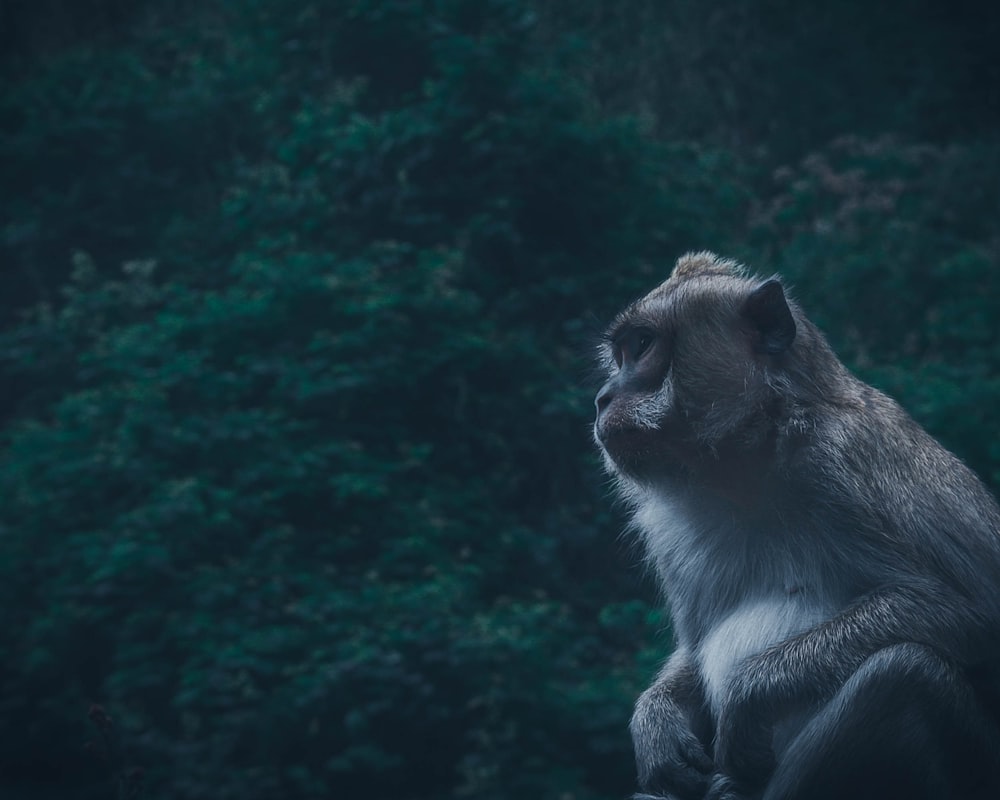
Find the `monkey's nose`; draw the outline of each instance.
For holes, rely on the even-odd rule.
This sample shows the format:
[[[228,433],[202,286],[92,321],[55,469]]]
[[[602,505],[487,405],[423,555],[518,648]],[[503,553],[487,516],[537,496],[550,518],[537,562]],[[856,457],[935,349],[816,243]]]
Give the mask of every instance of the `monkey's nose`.
[[[614,393],[611,387],[606,385],[600,390],[595,399],[595,404],[598,416],[600,416],[614,398]]]

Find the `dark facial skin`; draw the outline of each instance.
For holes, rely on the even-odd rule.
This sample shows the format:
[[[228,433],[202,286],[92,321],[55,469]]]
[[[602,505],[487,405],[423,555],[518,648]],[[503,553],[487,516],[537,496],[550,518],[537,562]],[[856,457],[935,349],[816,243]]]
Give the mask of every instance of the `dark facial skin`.
[[[630,325],[614,333],[608,345],[616,369],[596,397],[597,417],[595,431],[603,447],[621,468],[638,478],[662,470],[662,465],[671,461],[670,443],[680,441],[679,420],[669,407],[670,386],[668,379],[671,352],[668,332],[645,325],[635,326]],[[638,413],[633,398],[644,398],[647,403],[663,410],[655,419],[655,428]]]

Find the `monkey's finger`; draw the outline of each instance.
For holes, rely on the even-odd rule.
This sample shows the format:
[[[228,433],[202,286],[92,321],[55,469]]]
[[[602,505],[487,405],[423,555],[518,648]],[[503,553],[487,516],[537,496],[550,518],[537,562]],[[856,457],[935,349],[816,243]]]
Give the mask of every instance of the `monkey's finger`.
[[[714,762],[705,752],[700,743],[695,740],[682,743],[681,748],[681,757],[685,763],[701,773],[705,775],[710,775],[714,772],[715,768]]]
[[[631,800],[681,800],[683,799],[673,794],[659,795],[655,795],[642,793],[632,794]]]
[[[677,761],[673,761],[662,765],[655,769],[649,779],[643,784],[642,788],[648,791],[660,792],[669,796],[672,791],[684,797],[701,797],[708,788],[711,776],[696,769],[688,764]]]
[[[743,800],[747,797],[736,785],[731,779],[726,776],[719,774],[714,777],[710,786],[703,800]]]
[[[685,765],[675,771],[674,775],[676,788],[685,796],[700,796],[705,793],[709,785],[710,779],[710,775],[690,765]]]

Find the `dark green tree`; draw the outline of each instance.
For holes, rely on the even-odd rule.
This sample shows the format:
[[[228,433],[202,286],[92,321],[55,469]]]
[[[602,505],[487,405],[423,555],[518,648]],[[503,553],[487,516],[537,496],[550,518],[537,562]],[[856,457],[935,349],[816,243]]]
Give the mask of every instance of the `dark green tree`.
[[[143,766],[148,798],[609,798],[631,790],[629,709],[670,640],[607,497],[589,442],[591,343],[619,305],[663,278],[677,254],[708,247],[784,274],[851,363],[898,397],[988,478],[998,478],[997,290],[1000,148],[988,135],[999,109],[974,80],[992,20],[957,12],[941,27],[926,9],[895,29],[891,12],[850,3],[820,12],[768,1],[756,15],[740,4],[416,0],[321,2],[238,0],[171,4],[101,0],[6,5],[0,103],[0,258],[9,267],[0,305],[0,742],[0,787],[11,796],[108,798],[114,787],[83,751],[91,701],[108,709],[125,762]],[[939,59],[895,95],[888,89],[911,62],[913,42],[938,43]]]

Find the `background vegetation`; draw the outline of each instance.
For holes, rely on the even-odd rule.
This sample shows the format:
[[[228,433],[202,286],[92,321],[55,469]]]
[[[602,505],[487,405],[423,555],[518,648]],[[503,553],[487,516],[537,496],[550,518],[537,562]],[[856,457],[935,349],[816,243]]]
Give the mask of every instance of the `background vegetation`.
[[[591,338],[620,304],[663,278],[677,254],[707,247],[784,276],[851,366],[896,397],[995,486],[1000,482],[1000,76],[997,4],[658,0],[202,0],[10,0],[0,5],[0,264],[0,743],[0,792],[13,798],[111,798],[120,771],[142,766],[145,798],[598,799],[632,790],[629,707],[669,648],[669,632],[612,508],[589,442]],[[85,752],[90,702],[108,709],[116,742],[109,767]]]

